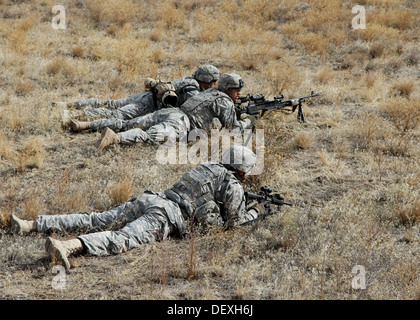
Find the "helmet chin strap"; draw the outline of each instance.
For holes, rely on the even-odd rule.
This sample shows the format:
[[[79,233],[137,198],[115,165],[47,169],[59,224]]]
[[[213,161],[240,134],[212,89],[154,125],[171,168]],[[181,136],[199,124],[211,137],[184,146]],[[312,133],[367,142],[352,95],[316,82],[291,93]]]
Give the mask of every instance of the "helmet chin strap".
[[[245,180],[246,175],[247,174],[242,171],[238,171],[240,170],[233,169],[235,177],[236,176],[241,182],[244,178]]]

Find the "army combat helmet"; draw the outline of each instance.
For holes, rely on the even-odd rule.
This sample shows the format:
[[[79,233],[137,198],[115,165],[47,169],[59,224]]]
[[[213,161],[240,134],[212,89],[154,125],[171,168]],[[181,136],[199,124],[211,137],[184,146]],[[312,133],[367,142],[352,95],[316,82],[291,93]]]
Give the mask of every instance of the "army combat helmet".
[[[256,156],[253,151],[243,146],[238,146],[236,145],[231,147],[223,153],[222,158],[222,163],[226,168],[241,172],[244,175],[250,172],[250,171],[256,164]]]
[[[219,80],[220,76],[220,71],[214,66],[209,64],[206,64],[199,66],[192,76],[193,76],[193,78],[200,82],[206,83],[210,83],[210,82]]]
[[[243,79],[237,74],[235,73],[224,73],[220,78],[218,85],[218,90],[223,91],[225,91],[231,89],[241,89],[244,85]]]

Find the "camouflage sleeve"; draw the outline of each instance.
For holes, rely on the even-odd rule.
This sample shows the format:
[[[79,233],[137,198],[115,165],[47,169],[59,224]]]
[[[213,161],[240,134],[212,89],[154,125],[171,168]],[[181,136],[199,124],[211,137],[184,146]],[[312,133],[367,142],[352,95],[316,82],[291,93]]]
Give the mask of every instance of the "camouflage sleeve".
[[[220,121],[223,127],[230,129],[235,129],[237,128],[242,131],[247,128],[251,125],[250,119],[238,120],[235,110],[235,106],[233,102],[225,98],[218,98],[212,105],[212,110]]]
[[[222,187],[225,191],[221,193],[221,197],[220,202],[222,202],[222,208],[221,212],[226,225],[230,227],[239,225],[245,222],[255,219],[258,215],[257,209],[252,208],[247,210],[244,191],[242,185],[236,180],[231,180],[224,183],[228,184]]]

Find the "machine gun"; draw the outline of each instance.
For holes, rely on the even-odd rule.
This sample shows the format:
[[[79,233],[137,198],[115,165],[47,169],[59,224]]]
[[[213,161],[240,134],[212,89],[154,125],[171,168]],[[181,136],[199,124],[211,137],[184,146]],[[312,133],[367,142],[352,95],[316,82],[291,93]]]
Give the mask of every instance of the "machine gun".
[[[239,96],[239,106],[236,107],[236,111],[238,118],[244,113],[251,115],[258,115],[261,110],[262,112],[261,116],[264,116],[266,112],[271,112],[274,110],[283,110],[288,111],[292,114],[297,108],[298,112],[297,119],[305,124],[305,120],[302,107],[302,103],[308,98],[309,98],[321,95],[312,91],[310,95],[289,99],[283,100],[284,96],[283,95],[277,96],[272,100],[266,100],[264,94],[253,95]],[[240,106],[247,101],[249,103],[245,106]]]
[[[285,205],[292,206],[292,204],[284,201],[284,199],[282,195],[278,193],[272,193],[272,188],[267,186],[263,186],[258,194],[251,193],[245,192],[246,203],[247,205],[256,200],[259,204],[263,204],[264,208],[264,213],[256,218],[241,224],[241,226],[248,225],[252,224],[256,222],[264,219],[268,216],[273,214],[272,210],[271,205],[281,206]]]

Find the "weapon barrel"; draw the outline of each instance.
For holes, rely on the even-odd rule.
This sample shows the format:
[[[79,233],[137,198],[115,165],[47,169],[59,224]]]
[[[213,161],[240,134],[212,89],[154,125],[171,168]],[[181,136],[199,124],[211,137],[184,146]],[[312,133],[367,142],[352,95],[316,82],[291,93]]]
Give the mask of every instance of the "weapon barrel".
[[[247,192],[245,192],[246,199],[249,200],[256,200],[260,202],[261,201],[266,201],[271,204],[276,205],[285,205],[292,206],[292,203],[289,203],[282,200],[277,197],[276,194],[266,196]]]

